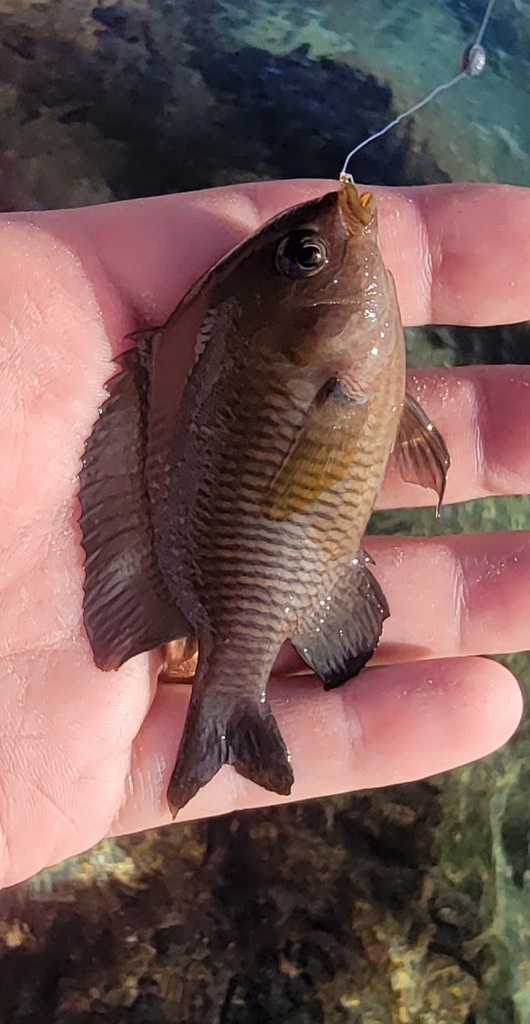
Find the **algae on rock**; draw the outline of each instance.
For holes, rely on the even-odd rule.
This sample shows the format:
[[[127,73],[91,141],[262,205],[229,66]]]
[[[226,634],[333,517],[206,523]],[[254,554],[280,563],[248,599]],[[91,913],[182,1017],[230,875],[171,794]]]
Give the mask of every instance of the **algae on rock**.
[[[215,1018],[229,1024],[463,1024],[530,1024],[529,725],[524,723],[510,744],[489,758],[435,780],[249,813],[107,843],[0,896],[0,1024],[85,1024],[101,1018],[108,1024],[199,1024]],[[77,0],[0,0],[0,115],[4,209],[64,206],[283,174],[334,175],[355,136],[382,126],[397,110],[395,96],[376,65],[355,66],[340,28],[346,7],[337,2],[324,33],[320,3],[252,1],[247,10],[262,21],[244,24],[238,38],[222,28],[233,16],[234,0],[196,2]],[[465,361],[527,361],[529,332],[525,325],[496,330],[442,327],[407,333],[410,364],[450,366]],[[374,531],[440,536],[447,532],[526,529],[529,521],[529,498],[499,498],[445,508],[438,523],[432,509],[379,513],[372,523]],[[445,158],[455,159],[440,131],[440,167],[417,121],[401,135],[391,134],[361,155],[355,171],[366,182],[406,183],[447,178]],[[529,690],[529,658],[523,654],[508,661]],[[529,31],[520,21],[517,31],[521,55]],[[372,23],[372,4],[362,4],[367,23]],[[401,15],[387,2],[389,21]],[[481,164],[470,176],[490,175]]]

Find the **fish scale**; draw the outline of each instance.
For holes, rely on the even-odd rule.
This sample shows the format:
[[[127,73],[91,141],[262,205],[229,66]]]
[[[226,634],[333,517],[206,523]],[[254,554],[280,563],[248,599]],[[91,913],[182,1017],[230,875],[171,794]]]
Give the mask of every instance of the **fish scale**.
[[[288,639],[327,688],[342,684],[361,670],[377,646],[388,607],[360,545],[392,447],[405,478],[435,489],[441,501],[449,461],[443,440],[415,401],[405,394],[405,349],[394,285],[379,252],[374,200],[349,184],[279,215],[234,250],[193,287],[164,326],[150,332],[120,358],[121,372],[108,383],[109,395],[86,446],[80,493],[85,570],[84,621],[97,665],[113,669],[137,653],[166,644],[167,677],[173,678],[168,659],[176,641],[197,638],[198,659],[185,726],[168,789],[168,803],[174,815],[225,764],[267,789],[286,795],[292,789],[293,765],[266,696],[267,683],[281,644]],[[185,351],[195,359],[187,379],[182,366]],[[115,469],[125,451],[127,473]]]

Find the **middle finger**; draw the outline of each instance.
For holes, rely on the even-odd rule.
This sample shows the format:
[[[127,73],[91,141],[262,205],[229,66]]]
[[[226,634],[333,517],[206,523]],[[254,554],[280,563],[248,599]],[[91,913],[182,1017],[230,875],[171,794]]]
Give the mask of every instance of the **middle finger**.
[[[387,662],[480,654],[494,655],[524,650],[530,647],[530,533],[521,531],[492,534],[460,535],[437,538],[395,538],[369,537],[366,545],[376,561],[377,573],[387,597],[391,613],[385,624],[382,641],[376,656],[378,662]]]

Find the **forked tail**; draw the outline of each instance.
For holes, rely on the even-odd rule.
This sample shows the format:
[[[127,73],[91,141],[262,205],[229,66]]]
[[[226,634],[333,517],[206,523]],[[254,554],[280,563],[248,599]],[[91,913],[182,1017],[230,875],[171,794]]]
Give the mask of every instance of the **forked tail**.
[[[268,703],[263,703],[229,692],[218,693],[205,691],[200,694],[193,693],[177,758],[168,788],[167,799],[173,817],[219,770],[223,764],[232,764],[240,774],[268,790],[284,795],[290,794],[294,778],[288,752]]]

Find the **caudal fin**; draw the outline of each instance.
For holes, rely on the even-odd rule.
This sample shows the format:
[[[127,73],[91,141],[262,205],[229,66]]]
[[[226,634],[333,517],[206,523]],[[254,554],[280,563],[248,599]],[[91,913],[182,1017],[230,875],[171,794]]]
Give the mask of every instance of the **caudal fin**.
[[[268,790],[284,795],[290,794],[294,779],[287,749],[268,704],[226,695],[221,699],[206,695],[192,698],[178,755],[168,788],[167,799],[173,817],[219,770],[223,764],[231,764],[242,775]]]

